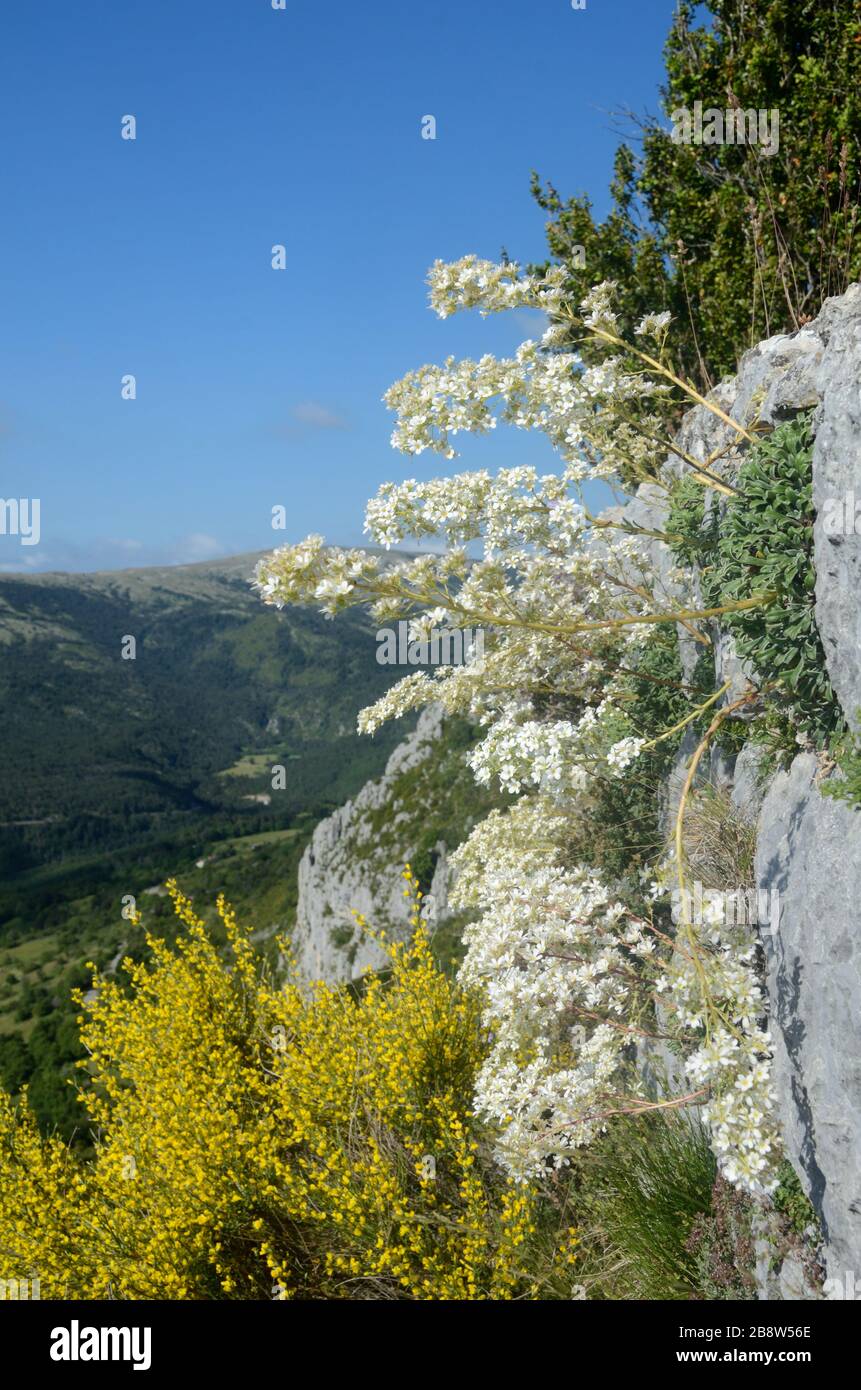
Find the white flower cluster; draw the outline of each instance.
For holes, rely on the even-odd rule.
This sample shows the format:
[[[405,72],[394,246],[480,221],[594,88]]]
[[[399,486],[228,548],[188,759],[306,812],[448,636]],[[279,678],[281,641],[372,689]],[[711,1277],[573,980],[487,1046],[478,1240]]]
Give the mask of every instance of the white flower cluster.
[[[616,333],[618,325],[618,316],[614,308],[616,301],[617,282],[607,280],[593,287],[581,302],[584,323],[590,328]]]
[[[281,548],[260,562],[256,569],[254,583],[264,602],[280,607],[288,603],[302,603],[318,600],[322,610],[330,616],[347,605],[358,588],[373,583],[379,571],[379,559],[362,550],[342,550],[326,547],[322,536],[311,535],[297,545]]]
[[[522,343],[513,358],[447,359],[443,366],[427,365],[411,372],[387,391],[383,400],[398,416],[391,438],[394,448],[415,456],[429,449],[451,459],[457,455],[452,441],[460,432],[487,433],[501,423],[544,433],[564,461],[584,468],[586,477],[613,479],[638,466],[645,476],[653,476],[661,459],[648,437],[661,433],[661,422],[644,414],[648,406],[658,410],[667,394],[666,383],[627,369],[618,355],[584,369],[578,356],[569,352],[548,353],[532,340]],[[647,430],[619,416],[626,406],[644,419]]]
[[[492,1033],[492,1050],[477,1079],[477,1109],[500,1127],[499,1157],[511,1173],[520,1178],[564,1162],[566,1150],[590,1141],[606,1124],[609,1115],[618,1106],[625,1051],[633,1037],[625,1023],[634,1009],[638,987],[637,956],[652,949],[643,932],[593,873],[544,867],[525,869],[518,855],[509,866],[498,863],[482,876],[482,917],[464,933],[468,949],[460,978],[484,991],[486,1021]],[[461,851],[456,863],[461,869],[468,855]]]
[[[632,737],[626,737],[612,746],[606,754],[606,760],[609,767],[616,772],[624,772],[638,757],[644,745],[644,740]]]
[[[578,355],[561,349],[570,330],[564,321],[552,323],[541,343],[524,341],[513,358],[498,359],[488,354],[477,360],[448,358],[442,367],[427,365],[409,373],[386,393],[384,399],[398,417],[392,436],[393,447],[414,456],[430,449],[452,459],[456,455],[452,440],[460,432],[487,433],[500,422],[545,433],[572,471],[570,478],[592,477],[613,479],[621,475],[654,476],[658,464],[651,441],[660,435],[661,413],[670,387],[661,377],[627,364],[619,354],[584,369]],[[542,279],[521,275],[516,264],[499,265],[467,257],[450,265],[437,261],[430,275],[432,304],[443,317],[463,308],[477,307],[486,313],[525,304],[558,315],[564,296],[564,272],[554,267]],[[607,280],[591,290],[580,306],[584,324],[595,331],[617,332],[616,283]],[[666,314],[645,315],[639,329],[645,334],[662,336],[669,318]],[[645,428],[638,428],[631,415],[636,414]]]
[[[478,1105],[501,1128],[500,1157],[520,1177],[564,1160],[566,1148],[589,1141],[612,1111],[631,1107],[639,1085],[628,1062],[633,1037],[655,1025],[657,999],[662,1024],[686,1051],[690,1088],[704,1108],[723,1173],[755,1193],[770,1187],[777,1152],[767,1034],[760,1030],[763,1006],[748,942],[722,934],[719,923],[683,924],[676,947],[629,911],[591,871],[571,867],[564,850],[572,819],[590,815],[597,780],[624,779],[646,747],[624,684],[649,635],[638,623],[674,606],[656,580],[650,556],[654,540],[629,523],[595,527],[581,504],[580,484],[598,476],[619,485],[656,477],[669,405],[666,381],[619,344],[615,284],[598,284],[580,304],[581,324],[609,337],[608,355],[587,367],[564,347],[566,310],[561,269],[540,279],[469,256],[452,265],[437,262],[430,274],[431,302],[441,316],[471,307],[487,313],[524,305],[545,310],[553,323],[542,345],[525,342],[512,359],[483,358],[412,371],[385,398],[398,415],[392,442],[409,455],[431,449],[452,457],[452,440],[460,431],[485,432],[501,421],[545,433],[563,461],[559,474],[518,467],[385,484],[367,506],[364,531],[380,547],[431,540],[445,551],[403,559],[325,547],[319,536],[277,551],[259,566],[256,583],[266,603],[316,603],[329,615],[351,605],[367,605],[378,622],[407,618],[416,637],[441,624],[482,629],[486,641],[481,662],[410,673],[358,718],[362,732],[432,702],[477,721],[483,734],[468,756],[476,778],[523,798],[509,812],[492,814],[456,853],[454,903],[481,915],[467,933],[463,978],[483,989],[493,1047],[478,1082]],[[670,316],[646,314],[636,332],[662,347]],[[660,867],[652,897],[662,892]]]
[[[676,1026],[700,1041],[685,1061],[686,1074],[694,1091],[708,1090],[710,1096],[702,1111],[722,1173],[732,1182],[757,1195],[775,1188],[780,1147],[771,1064],[772,1046],[769,1034],[759,1026],[766,1007],[753,965],[754,949],[744,927],[722,928],[723,912],[698,927],[689,924],[689,934],[697,944],[696,959],[683,938],[655,985],[657,993],[671,999]],[[708,995],[711,1019],[720,1018],[719,1025],[710,1024],[703,1004]]]
[[[519,1178],[541,1170],[547,1162],[562,1163],[567,1149],[589,1142],[614,1112],[635,1108],[640,1083],[626,1060],[631,1043],[659,1019],[662,1030],[685,1049],[690,1102],[700,1106],[722,1173],[755,1196],[773,1190],[780,1151],[771,1076],[771,1042],[759,1024],[764,1006],[744,928],[706,922],[669,949],[667,937],[630,913],[592,871],[561,868],[566,819],[551,801],[527,796],[506,813],[494,812],[453,856],[453,906],[481,910],[480,919],[465,932],[467,951],[460,977],[484,990],[493,1047],[478,1079],[477,1104],[502,1129],[499,1158]],[[655,998],[668,1005],[655,1015]]]
[[[470,753],[468,760],[478,783],[488,785],[495,777],[504,791],[513,793],[533,788],[557,802],[573,799],[585,788],[590,777],[598,773],[618,775],[633,761],[644,741],[629,737],[608,746],[607,724],[618,724],[620,714],[612,701],[605,699],[597,706],[588,706],[578,721],[556,720],[552,722],[523,718],[519,707],[511,705],[494,721],[485,737]]]
[[[662,340],[665,335],[671,321],[672,317],[668,310],[660,313],[651,313],[644,316],[635,330],[637,335]]]
[[[587,702],[596,699],[598,690],[606,688],[606,673],[600,662],[587,659],[574,671],[566,660],[564,650],[551,636],[541,633],[525,633],[515,628],[487,640],[482,661],[458,666],[441,666],[426,674],[411,674],[391,688],[373,705],[359,714],[359,732],[372,733],[385,722],[432,702],[440,704],[446,713],[465,715],[482,724],[490,735],[501,719],[513,728],[518,719],[527,721],[533,716],[528,700],[512,700],[509,693],[513,688],[522,691],[531,688],[551,694],[563,687],[569,695]]]
[[[556,447],[577,450],[589,402],[577,375],[581,360],[572,353],[544,354],[531,339],[520,345],[514,357],[500,359],[488,354],[477,360],[448,358],[442,367],[428,364],[408,374],[385,393],[384,401],[399,417],[392,435],[393,447],[415,456],[429,449],[451,458],[456,455],[451,440],[461,432],[485,433],[495,428],[499,420],[520,428],[541,430],[548,434]]]
[[[483,536],[486,559],[538,545],[565,551],[575,549],[585,528],[583,507],[570,494],[566,480],[555,474],[541,475],[531,466],[502,469],[494,477],[484,470],[421,482],[410,478],[399,484],[383,483],[376,497],[367,503],[364,531],[378,544],[388,548],[409,538],[444,538],[450,546],[460,546]]]
[[[494,810],[474,828],[452,857],[451,864],[453,876],[450,898],[455,908],[468,910],[482,907],[486,883],[491,873],[510,871],[526,875],[558,865],[561,847],[565,840],[568,819],[549,800],[536,796],[524,796],[505,811]]]
[[[437,260],[428,274],[431,306],[439,316],[445,318],[462,309],[478,308],[483,315],[525,306],[543,309],[549,313],[555,311],[562,300],[565,272],[563,267],[550,267],[543,279],[521,275],[519,266],[513,262],[498,264],[469,255],[452,264]]]

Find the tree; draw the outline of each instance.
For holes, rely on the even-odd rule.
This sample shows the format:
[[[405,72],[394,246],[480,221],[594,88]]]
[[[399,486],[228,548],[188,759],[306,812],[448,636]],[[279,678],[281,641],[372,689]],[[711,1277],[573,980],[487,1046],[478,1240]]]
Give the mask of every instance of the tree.
[[[661,306],[675,315],[669,346],[676,361],[703,387],[735,370],[739,355],[766,335],[797,329],[816,315],[825,297],[842,292],[861,272],[861,247],[854,235],[861,152],[861,15],[843,0],[711,0],[712,25],[695,25],[692,0],[681,0],[665,49],[667,79],[661,95],[664,114],[721,111],[722,119],[685,142],[678,115],[672,128],[654,116],[635,121],[642,144],[638,156],[627,143],[617,151],[610,214],[596,222],[589,199],[580,194],[564,200],[553,185],[533,174],[533,195],[550,216],[546,234],[553,259],[569,267],[574,287],[583,279],[582,262],[591,285],[605,278],[619,282],[623,331],[629,331],[641,315]],[[744,143],[736,143],[738,113],[776,113],[778,121],[769,123],[774,150],[751,136],[752,125],[746,121]]]

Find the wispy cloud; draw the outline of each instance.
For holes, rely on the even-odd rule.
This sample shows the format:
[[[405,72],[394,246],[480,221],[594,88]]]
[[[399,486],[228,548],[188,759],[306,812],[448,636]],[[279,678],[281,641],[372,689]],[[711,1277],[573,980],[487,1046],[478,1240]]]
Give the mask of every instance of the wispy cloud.
[[[225,553],[224,548],[216,538],[203,533],[191,533],[179,539],[173,546],[169,547],[170,563],[192,563],[216,557]]]
[[[527,332],[532,339],[540,338],[544,333],[549,325],[549,319],[543,311],[522,307],[511,311],[512,317],[520,329]]]
[[[16,537],[0,537],[0,573],[57,572],[86,572],[155,566],[190,564],[223,557],[241,550],[242,546],[226,545],[211,535],[196,532],[183,535],[160,545],[148,544],[134,538],[96,538],[82,542],[69,541],[59,537],[43,543],[29,551],[22,548]]]
[[[348,423],[345,417],[318,402],[312,401],[306,401],[296,405],[291,412],[292,418],[300,424],[312,429],[331,430],[343,430],[348,428]]]

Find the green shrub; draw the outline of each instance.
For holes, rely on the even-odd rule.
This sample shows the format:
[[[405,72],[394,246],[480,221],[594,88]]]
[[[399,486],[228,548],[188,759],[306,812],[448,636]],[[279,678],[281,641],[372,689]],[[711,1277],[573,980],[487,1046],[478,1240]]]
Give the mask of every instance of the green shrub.
[[[580,1168],[581,1185],[577,1200],[592,1223],[584,1219],[584,1272],[591,1281],[589,1293],[613,1299],[684,1300],[703,1296],[699,1252],[690,1245],[691,1234],[712,1210],[712,1196],[717,1176],[715,1159],[696,1115],[669,1111],[617,1121],[610,1129],[605,1141],[583,1158]]]
[[[667,532],[672,538],[670,549],[677,562],[683,566],[705,567],[712,561],[717,543],[717,530],[718,514],[716,509],[712,509],[706,518],[704,487],[690,474],[685,474],[672,486],[667,524]]]
[[[855,234],[861,154],[861,53],[857,7],[846,0],[711,0],[707,7],[680,0],[665,49],[664,117],[635,121],[639,155],[626,143],[617,149],[609,215],[599,222],[586,195],[565,198],[533,174],[533,194],[549,216],[547,232],[551,256],[570,265],[573,292],[609,277],[620,284],[622,330],[628,333],[645,313],[667,308],[674,314],[669,341],[671,355],[687,374],[707,386],[734,370],[741,351],[773,333],[794,330],[817,313],[826,296],[842,293],[861,271],[861,241]],[[698,102],[705,108],[779,111],[779,149],[767,156],[756,143],[675,143],[671,137],[672,112]]]
[[[772,687],[776,704],[817,747],[823,748],[846,726],[828,677],[824,653],[815,622],[815,574],[813,564],[812,433],[809,413],[782,424],[754,446],[739,469],[736,484],[740,495],[728,502],[708,556],[714,561],[703,570],[703,592],[708,607],[746,599],[757,593],[775,592],[776,599],[769,605],[723,615],[721,624],[734,636],[739,657],[755,671],[762,686]]]
[[[832,749],[833,757],[843,776],[830,778],[822,784],[821,790],[828,796],[853,806],[861,808],[861,738],[846,731],[843,736],[835,740]],[[857,713],[861,718],[861,710]]]
[[[809,1227],[818,1228],[819,1223],[814,1208],[805,1194],[797,1174],[789,1161],[784,1159],[779,1171],[779,1185],[773,1196],[773,1205],[784,1217],[793,1234],[800,1237],[805,1235]]]

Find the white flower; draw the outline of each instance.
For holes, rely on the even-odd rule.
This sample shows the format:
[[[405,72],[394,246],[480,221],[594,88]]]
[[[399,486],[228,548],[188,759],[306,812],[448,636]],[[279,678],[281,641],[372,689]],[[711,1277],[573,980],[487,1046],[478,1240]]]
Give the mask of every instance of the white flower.
[[[635,329],[636,335],[658,338],[662,337],[671,321],[672,315],[668,310],[660,313],[650,313],[645,315]]]
[[[607,753],[606,758],[608,765],[616,771],[623,771],[637,759],[645,741],[638,738],[628,737],[613,745]]]

